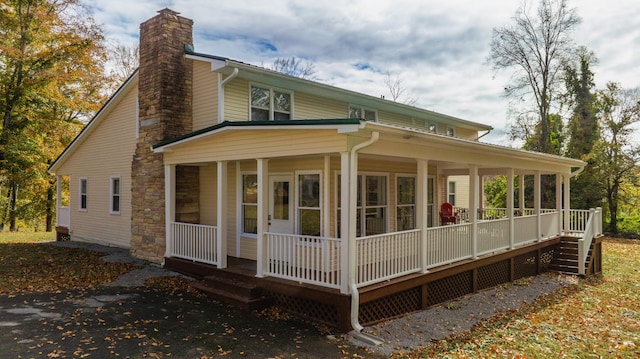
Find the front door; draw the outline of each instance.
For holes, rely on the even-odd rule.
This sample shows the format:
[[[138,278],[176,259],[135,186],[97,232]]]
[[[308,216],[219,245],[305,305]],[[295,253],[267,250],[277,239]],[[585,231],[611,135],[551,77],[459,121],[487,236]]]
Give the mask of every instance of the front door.
[[[269,177],[269,227],[268,231],[272,233],[293,234],[293,193],[294,195],[292,179],[292,175],[273,175]]]

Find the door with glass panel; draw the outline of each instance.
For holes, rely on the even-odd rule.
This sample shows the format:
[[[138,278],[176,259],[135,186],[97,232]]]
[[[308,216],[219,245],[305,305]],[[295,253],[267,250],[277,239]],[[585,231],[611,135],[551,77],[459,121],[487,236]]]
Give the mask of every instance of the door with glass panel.
[[[292,234],[294,229],[293,222],[293,212],[292,199],[293,196],[292,175],[271,175],[269,179],[269,232],[273,233]]]

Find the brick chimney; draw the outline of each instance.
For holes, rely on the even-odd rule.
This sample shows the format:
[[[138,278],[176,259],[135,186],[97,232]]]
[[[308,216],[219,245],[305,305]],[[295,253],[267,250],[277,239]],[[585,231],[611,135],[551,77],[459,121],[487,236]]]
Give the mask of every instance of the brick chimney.
[[[132,207],[131,252],[133,256],[160,263],[164,257],[165,245],[165,217],[164,174],[163,156],[152,152],[151,147],[161,141],[192,132],[192,60],[186,59],[184,49],[186,44],[193,44],[192,33],[193,21],[180,16],[177,12],[164,8],[155,16],[140,25],[140,56],[138,98],[139,114],[139,136],[132,164]],[[177,217],[181,212],[179,207],[186,204],[192,213],[188,221],[197,223],[199,219],[198,211],[199,179],[197,167],[177,167],[176,187],[189,188],[188,191],[178,189],[176,204]],[[183,183],[190,180],[191,184]]]

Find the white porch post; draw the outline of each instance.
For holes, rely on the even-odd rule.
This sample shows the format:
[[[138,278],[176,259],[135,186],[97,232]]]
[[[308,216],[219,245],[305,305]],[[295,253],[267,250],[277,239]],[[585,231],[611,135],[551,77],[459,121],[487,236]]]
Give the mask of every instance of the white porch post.
[[[563,206],[564,214],[563,229],[567,234],[570,230],[570,176],[569,172],[563,175],[564,189],[563,193],[564,197],[564,202]]]
[[[514,208],[514,169],[510,167],[507,171],[507,215],[509,219],[509,249],[514,249],[515,237],[514,239],[515,233]]]
[[[519,207],[520,215],[524,217],[525,211],[524,213],[525,205],[525,176],[523,172],[518,175],[519,179],[519,190],[518,194],[519,202]]]
[[[563,215],[562,206],[562,176],[560,173],[556,173],[555,176],[556,184],[555,189],[555,193],[556,207],[558,219],[557,228],[557,233],[560,234],[562,233],[562,213]]]
[[[427,267],[428,267],[427,258],[427,236],[428,214],[427,206],[428,204],[428,160],[417,159],[416,192],[416,225],[421,231],[420,261],[423,273],[428,272]]]
[[[226,161],[219,161],[217,165],[217,238],[216,249],[218,257],[217,260],[218,264],[218,268],[227,268],[227,213],[226,209],[227,197],[227,172],[228,167]]]
[[[330,171],[330,165],[331,157],[327,155],[324,157],[323,180],[323,187],[324,187],[322,191],[323,195],[322,204],[322,221],[323,225],[322,236],[329,237],[330,233],[330,195],[331,191],[330,180],[331,176]]]
[[[541,241],[541,199],[541,174],[539,170],[535,170],[534,173],[534,211],[536,215],[536,235],[537,241]]]
[[[349,161],[349,180],[348,219],[349,226],[348,235],[348,256],[349,286],[353,283],[357,283],[358,264],[357,261],[357,233],[356,229],[357,217],[357,198],[358,161],[358,154],[355,150]],[[365,233],[366,229],[362,227],[362,232]]]
[[[478,189],[479,186],[478,181],[478,167],[475,165],[471,165],[469,169],[469,208],[470,212],[469,215],[469,219],[471,223],[471,230],[472,252],[473,258],[476,259],[478,250],[477,239],[477,231],[478,209],[478,200],[479,196]]]
[[[267,267],[267,251],[265,247],[265,233],[268,229],[268,198],[269,194],[268,169],[268,159],[257,159],[257,176],[258,186],[257,225],[257,266],[256,277],[263,277]]]
[[[173,223],[175,220],[175,189],[176,165],[165,165],[165,253],[164,257],[171,257],[173,252]]]
[[[351,206],[349,205],[350,193],[349,178],[350,170],[349,159],[350,157],[349,152],[341,152],[341,179],[339,184],[340,188],[340,206],[341,210],[340,215],[340,229],[341,251],[340,263],[341,287],[340,286],[341,293],[349,293],[349,273],[350,269],[349,260],[349,246],[350,236],[349,232],[350,228],[355,228],[355,222],[352,227],[350,224],[350,216]]]

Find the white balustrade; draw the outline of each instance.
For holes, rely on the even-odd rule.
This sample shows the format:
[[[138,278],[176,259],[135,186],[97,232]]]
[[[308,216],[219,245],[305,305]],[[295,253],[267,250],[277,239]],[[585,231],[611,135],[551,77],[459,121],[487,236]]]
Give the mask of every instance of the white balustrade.
[[[171,227],[170,252],[167,254],[171,257],[179,258],[215,265],[219,265],[219,259],[217,253],[217,245],[218,235],[217,227],[197,224],[173,222]]]
[[[548,239],[560,235],[558,228],[558,213],[554,210],[550,212],[542,212],[541,216],[541,229],[542,239]]]
[[[339,239],[288,234],[266,233],[267,268],[265,274],[270,276],[312,284],[333,288],[340,288],[340,243]]]
[[[421,230],[409,230],[400,232],[390,233],[357,238],[357,257],[358,261],[357,268],[357,278],[358,286],[363,286],[397,277],[420,270],[421,266],[420,262],[421,234]]]
[[[432,268],[441,265],[447,264],[472,257],[471,228],[471,224],[460,224],[456,225],[450,225],[430,228],[426,229],[427,239],[426,247],[427,255],[427,268]]]
[[[70,224],[70,209],[67,205],[63,207],[58,207],[56,215],[57,215],[57,226],[69,228]]]
[[[602,210],[599,206],[598,208],[589,210],[589,214],[582,237],[578,240],[578,273],[582,275],[586,275],[586,261],[593,238],[602,234]]]
[[[479,222],[477,227],[478,229],[477,237],[478,245],[478,255],[481,255],[491,253],[509,248],[509,218],[505,219],[500,219],[496,220]]]
[[[528,244],[533,243],[537,240],[537,215],[527,215],[527,216],[514,217],[515,224],[514,237],[514,243],[518,245]]]

